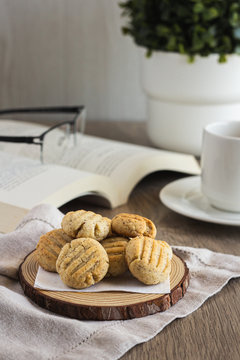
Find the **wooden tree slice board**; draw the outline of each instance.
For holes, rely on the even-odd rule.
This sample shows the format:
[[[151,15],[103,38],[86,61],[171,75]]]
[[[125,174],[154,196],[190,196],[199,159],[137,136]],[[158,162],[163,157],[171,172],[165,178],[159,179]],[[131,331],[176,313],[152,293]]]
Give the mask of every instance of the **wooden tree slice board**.
[[[42,290],[34,288],[34,284],[39,265],[36,259],[35,250],[25,258],[19,269],[19,279],[25,294],[37,304],[42,307],[58,314],[78,319],[97,320],[120,320],[143,317],[148,315],[167,310],[171,306],[178,302],[184,295],[187,289],[189,282],[189,270],[183,260],[175,254],[173,255],[171,272],[170,277],[170,283],[171,293],[162,295],[160,294],[148,294],[117,292],[107,292],[91,293],[51,291]]]

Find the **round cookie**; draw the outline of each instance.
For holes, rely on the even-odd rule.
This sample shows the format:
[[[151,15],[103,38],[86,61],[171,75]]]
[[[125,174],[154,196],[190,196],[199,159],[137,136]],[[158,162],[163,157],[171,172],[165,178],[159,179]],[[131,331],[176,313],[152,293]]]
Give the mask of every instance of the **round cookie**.
[[[107,237],[109,233],[111,224],[111,220],[98,214],[95,214],[94,212],[82,210],[75,211],[69,212],[64,216],[61,224],[64,231],[70,236],[74,238],[91,238],[100,241]]]
[[[36,254],[39,265],[44,269],[52,272],[56,272],[56,261],[61,250],[63,246],[67,243],[71,242],[72,238],[65,233],[62,229],[55,229],[41,236],[37,245],[36,250]]]
[[[129,239],[122,237],[113,237],[105,239],[101,242],[102,247],[103,246],[107,253],[109,260],[109,268],[106,276],[117,276],[123,274],[128,268],[125,256],[125,249]]]
[[[164,241],[156,240],[149,237],[140,236],[130,240],[126,247],[126,258],[130,272],[132,273],[132,275],[145,284],[150,285],[157,284],[166,280],[170,274],[171,268],[172,250],[170,246]]]
[[[142,235],[147,236],[154,238],[155,238],[156,234],[156,228],[153,222],[150,220],[146,218],[139,215],[134,214],[120,213],[113,218],[111,224],[112,232],[125,237],[134,237]]]
[[[67,286],[78,289],[82,289],[93,285],[103,279],[108,270],[109,264],[108,256],[105,250],[99,242],[90,238],[81,238],[73,240],[71,243],[65,245],[62,249],[57,260],[56,267],[61,279]]]

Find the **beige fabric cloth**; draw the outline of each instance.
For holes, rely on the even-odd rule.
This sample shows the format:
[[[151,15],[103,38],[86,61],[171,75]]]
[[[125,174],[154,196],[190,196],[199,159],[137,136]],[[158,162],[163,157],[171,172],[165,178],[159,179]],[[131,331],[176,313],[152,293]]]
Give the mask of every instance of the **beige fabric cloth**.
[[[56,208],[46,205],[41,205],[34,208],[23,220],[14,232],[0,236],[0,348],[0,359],[9,360],[38,360],[42,359],[61,360],[93,359],[112,360],[117,359],[135,345],[150,339],[158,333],[167,325],[175,319],[187,316],[198,308],[211,296],[219,292],[226,283],[232,278],[240,276],[240,257],[212,252],[206,249],[199,249],[183,247],[174,247],[175,251],[187,262],[191,273],[191,282],[185,297],[174,306],[165,312],[138,319],[119,321],[81,321],[57,315],[39,307],[25,296],[17,280],[17,271],[18,267],[28,253],[34,249],[41,234],[59,227],[63,215]]]

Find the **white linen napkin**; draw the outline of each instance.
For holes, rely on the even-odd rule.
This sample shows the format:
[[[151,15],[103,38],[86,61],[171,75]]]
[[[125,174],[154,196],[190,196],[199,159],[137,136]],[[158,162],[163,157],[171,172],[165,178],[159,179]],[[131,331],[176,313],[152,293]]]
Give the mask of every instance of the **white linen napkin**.
[[[26,255],[35,248],[40,235],[60,226],[62,215],[57,209],[48,205],[40,205],[31,210],[14,232],[0,236],[0,329],[1,333],[0,340],[0,353],[3,359],[34,360],[50,359],[55,360],[103,359],[108,360],[118,359],[133,346],[151,339],[167,325],[175,319],[185,317],[197,309],[211,296],[219,292],[230,279],[240,276],[240,257],[213,252],[206,249],[199,249],[175,246],[173,250],[185,260],[190,270],[191,278],[189,287],[183,299],[166,311],[138,319],[118,321],[83,321],[72,319],[57,315],[41,308],[26,297],[17,281],[17,270]]]

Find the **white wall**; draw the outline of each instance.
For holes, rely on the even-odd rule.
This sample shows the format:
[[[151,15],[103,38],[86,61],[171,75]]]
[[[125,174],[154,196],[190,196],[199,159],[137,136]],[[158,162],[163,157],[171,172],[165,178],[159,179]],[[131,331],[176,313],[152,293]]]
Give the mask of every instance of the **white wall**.
[[[121,11],[116,0],[0,0],[0,108],[26,106],[76,104],[83,103],[87,106],[89,119],[97,119],[144,120],[146,111],[145,98],[140,87],[138,52],[131,38],[122,35],[120,28],[124,20],[120,16]]]

